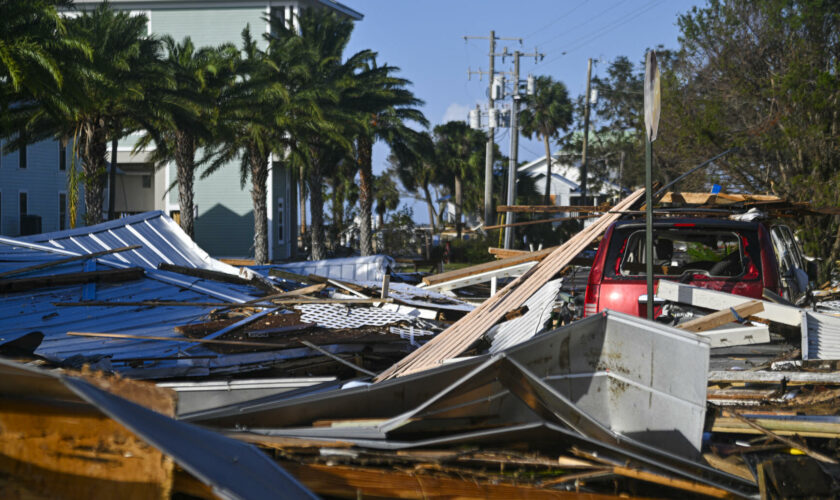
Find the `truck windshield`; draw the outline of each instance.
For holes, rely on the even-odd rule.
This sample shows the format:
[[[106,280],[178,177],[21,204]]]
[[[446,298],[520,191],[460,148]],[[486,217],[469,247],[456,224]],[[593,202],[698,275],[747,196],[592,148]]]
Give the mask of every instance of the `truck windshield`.
[[[653,253],[654,274],[665,276],[681,276],[685,274],[699,274],[711,277],[731,277],[741,275],[744,271],[744,251],[742,240],[737,233],[721,231],[697,231],[662,230],[654,232]],[[642,276],[646,274],[645,232],[642,230],[631,233],[624,242],[619,258],[620,265],[616,271],[621,276]]]

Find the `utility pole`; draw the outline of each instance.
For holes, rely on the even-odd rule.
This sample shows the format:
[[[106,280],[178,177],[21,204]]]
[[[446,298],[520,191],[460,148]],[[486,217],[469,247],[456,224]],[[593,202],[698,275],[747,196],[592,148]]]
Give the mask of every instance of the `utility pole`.
[[[518,119],[519,105],[520,95],[519,91],[520,79],[520,56],[534,57],[537,61],[545,55],[535,51],[534,53],[528,54],[515,51],[513,54],[514,60],[513,83],[512,99],[510,121],[510,157],[508,173],[507,204],[510,206],[515,205],[516,193],[516,184],[518,161],[519,130]],[[515,212],[508,212],[505,222],[504,247],[506,250],[512,248],[513,238],[515,230],[511,225],[515,222]],[[545,180],[550,183],[550,178]],[[507,55],[506,49],[504,54]]]
[[[510,206],[515,205],[516,193],[516,182],[518,158],[518,143],[519,135],[518,116],[519,94],[518,90],[519,84],[519,66],[520,51],[514,51],[514,63],[513,94],[511,106],[510,125],[510,149],[508,175],[507,198],[506,204]],[[513,237],[515,230],[511,225],[515,222],[515,212],[508,212],[505,222],[504,248],[508,249],[512,248]]]
[[[587,156],[590,112],[591,73],[592,65],[592,58],[588,58],[587,78],[585,98],[584,125],[584,130],[582,152],[582,162],[580,174],[580,183],[581,205],[587,205],[587,180],[588,160]]]
[[[492,193],[492,186],[494,155],[494,145],[495,130],[492,126],[488,128],[488,137],[486,145],[485,166],[484,212],[484,219],[485,225],[491,224],[493,214]],[[510,40],[522,42],[522,38],[513,38],[497,37],[494,30],[491,30],[489,37],[473,36],[464,36],[465,41],[469,39],[489,39],[489,68],[487,72],[468,70],[468,75],[477,74],[481,77],[484,74],[488,75],[488,102],[487,107],[489,115],[494,107],[494,97],[493,90],[495,71],[495,58],[500,55],[495,52],[496,40]],[[492,125],[492,121],[488,119],[488,123]]]

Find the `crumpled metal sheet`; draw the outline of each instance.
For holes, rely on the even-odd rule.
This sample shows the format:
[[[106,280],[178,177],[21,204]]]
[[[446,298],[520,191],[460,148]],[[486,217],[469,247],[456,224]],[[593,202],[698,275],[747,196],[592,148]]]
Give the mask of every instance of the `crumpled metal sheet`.
[[[318,498],[254,446],[234,440],[212,431],[170,418],[100,389],[81,379],[65,376],[0,359],[0,394],[6,397],[32,397],[65,401],[81,402],[90,405],[127,428],[143,440],[160,450],[200,481],[212,488],[213,492],[221,498],[238,499],[288,498],[303,499]]]
[[[313,261],[302,261],[273,266],[285,271],[305,276],[311,274],[343,281],[373,281],[380,282],[389,269],[395,268],[395,262],[392,257],[384,255],[374,255],[372,256],[341,258]]]
[[[546,329],[549,324],[556,299],[564,279],[560,278],[549,282],[544,285],[523,304],[529,308],[524,315],[493,327],[486,335],[492,341],[489,353],[495,353],[525,341]]]

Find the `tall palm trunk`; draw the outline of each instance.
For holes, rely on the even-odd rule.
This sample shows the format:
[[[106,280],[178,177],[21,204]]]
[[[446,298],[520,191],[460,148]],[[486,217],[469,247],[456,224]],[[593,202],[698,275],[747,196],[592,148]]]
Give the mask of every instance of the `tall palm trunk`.
[[[455,175],[455,217],[457,238],[460,239],[462,238],[462,195],[463,197],[462,189],[462,181],[460,175]]]
[[[106,163],[107,147],[107,141],[104,127],[99,119],[94,122],[89,122],[84,125],[81,154],[84,186],[85,214],[84,219],[86,225],[93,225],[102,222],[102,216],[104,200],[104,193],[107,175]]]
[[[250,171],[252,183],[251,193],[254,211],[254,240],[255,264],[268,264],[268,233],[267,208],[268,154],[264,154],[258,147],[252,144],[249,150]]]
[[[300,233],[303,243],[303,238],[305,237],[307,228],[306,203],[306,179],[304,167],[300,167],[299,176],[299,180],[300,190],[299,194],[300,202],[299,200],[300,210]]]
[[[312,154],[312,164],[310,169],[308,180],[311,218],[309,232],[310,230],[311,256],[312,260],[321,260],[325,258],[325,251],[323,231],[323,212],[324,206],[322,192],[322,187],[323,177],[321,173],[320,157],[318,153]]]
[[[333,219],[333,224],[334,228],[333,233],[333,246],[341,246],[341,235],[344,229],[344,209],[345,195],[344,180],[334,176],[332,205]]]
[[[115,136],[111,142],[111,161],[109,177],[109,189],[108,212],[108,219],[112,221],[115,217],[116,178],[116,173],[118,161],[117,160],[117,152],[118,140]]]
[[[181,131],[176,131],[176,138],[175,159],[177,171],[177,177],[179,192],[180,226],[189,237],[194,239],[194,189],[195,167],[194,163],[195,147],[195,138],[188,134]]]
[[[546,157],[546,180],[544,200],[544,205],[551,205],[550,193],[552,177],[551,167],[552,163],[549,141],[549,137],[547,134],[543,134],[544,145],[545,149]]]
[[[360,251],[362,256],[366,256],[373,255],[372,238],[372,205],[373,197],[372,174],[372,141],[370,137],[363,135],[359,137],[358,144],[359,184],[359,200],[361,224],[360,225]]]
[[[428,211],[429,218],[433,233],[436,232],[436,224],[437,214],[435,210],[433,201],[428,185],[423,184],[423,189]]]

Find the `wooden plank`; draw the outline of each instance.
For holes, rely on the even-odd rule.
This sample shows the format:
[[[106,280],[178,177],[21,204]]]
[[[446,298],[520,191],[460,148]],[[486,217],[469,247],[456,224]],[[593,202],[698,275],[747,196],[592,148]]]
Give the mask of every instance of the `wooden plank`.
[[[0,281],[0,293],[13,293],[43,288],[69,286],[91,283],[105,283],[129,281],[140,279],[144,276],[144,269],[137,267],[132,268],[58,274],[6,280]]]
[[[575,216],[554,218],[535,220],[518,222],[507,224],[501,224],[486,226],[483,227],[484,230],[491,230],[510,227],[515,227],[554,222],[562,222],[572,220],[581,220],[599,217],[598,215],[583,215],[581,216]]]
[[[763,418],[757,416],[751,420],[763,428],[771,431],[778,435],[824,438],[833,439],[840,438],[840,423],[832,422],[825,422],[793,418],[787,419],[779,419]],[[711,429],[712,433],[758,434],[764,434],[763,432],[733,417],[717,416],[713,418]]]
[[[593,224],[585,228],[553,251],[527,272],[510,283],[506,287],[431,340],[395,364],[374,380],[379,381],[425,370],[438,366],[444,361],[460,355],[500,320],[506,312],[519,307],[566,266],[583,250],[622,215],[619,213],[610,213],[602,216]],[[639,189],[614,207],[618,212],[629,209],[644,196],[644,189]],[[498,264],[504,260],[491,263]]]
[[[659,280],[656,296],[669,301],[687,304],[706,309],[720,310],[750,302],[757,299],[707,289],[666,280]],[[766,319],[770,321],[797,327],[801,326],[803,311],[799,308],[763,301],[765,311],[755,314],[757,318]]]
[[[503,259],[483,263],[459,269],[424,277],[422,282],[426,285],[434,285],[487,272],[514,266],[529,262],[542,260],[556,251],[559,247],[552,247],[535,252],[529,252]]]
[[[0,273],[0,278],[8,276],[26,273],[31,271],[49,268],[66,264],[114,254],[142,248],[142,245],[133,245],[83,255],[71,257],[25,267],[23,268],[15,269]]]
[[[749,202],[785,202],[786,200],[780,197],[773,195],[739,194],[720,193],[716,194],[689,192],[666,192],[659,201],[662,203],[700,205],[722,205]]]
[[[840,385],[840,372],[829,372],[825,373],[813,372],[783,371],[710,371],[708,378],[710,384],[733,383],[776,384],[780,384],[784,381],[787,385]]]
[[[32,401],[0,397],[0,477],[0,488],[3,498],[53,498],[72,499],[117,498],[121,500],[170,499],[173,480],[173,462],[157,449],[149,445],[120,424],[98,412],[56,399],[52,401],[37,401],[34,393]]]
[[[770,430],[765,428],[751,420],[736,412],[724,411],[724,415],[731,416],[740,421],[776,440],[789,446],[800,450],[810,457],[823,462],[833,464],[839,463],[833,458],[811,449],[802,444],[777,434]]]
[[[716,312],[677,325],[677,328],[692,332],[702,332],[737,320],[732,310],[740,317],[745,318],[764,311],[764,306],[762,301],[754,300],[729,308],[720,310]]]
[[[281,466],[293,475],[308,488],[319,495],[343,498],[392,498],[415,499],[442,498],[503,500],[512,499],[566,499],[587,500],[616,499],[620,497],[611,495],[556,490],[520,484],[493,482],[470,477],[458,478],[419,472],[413,472],[337,465],[303,464],[291,462],[280,462]]]
[[[166,271],[209,280],[234,284],[251,285],[257,285],[260,283],[256,280],[252,280],[228,273],[217,271],[183,266],[165,263],[161,263],[157,266],[159,270]]]
[[[743,464],[742,459],[740,463],[736,463],[729,459],[725,459],[713,453],[704,453],[703,456],[710,465],[715,468],[722,471],[739,477],[751,483],[755,484],[755,479],[747,466]]]
[[[608,203],[596,206],[582,205],[567,206],[545,205],[500,205],[495,208],[498,213],[506,212],[525,213],[572,213],[577,212],[581,213],[602,212],[610,211],[612,208]]]

